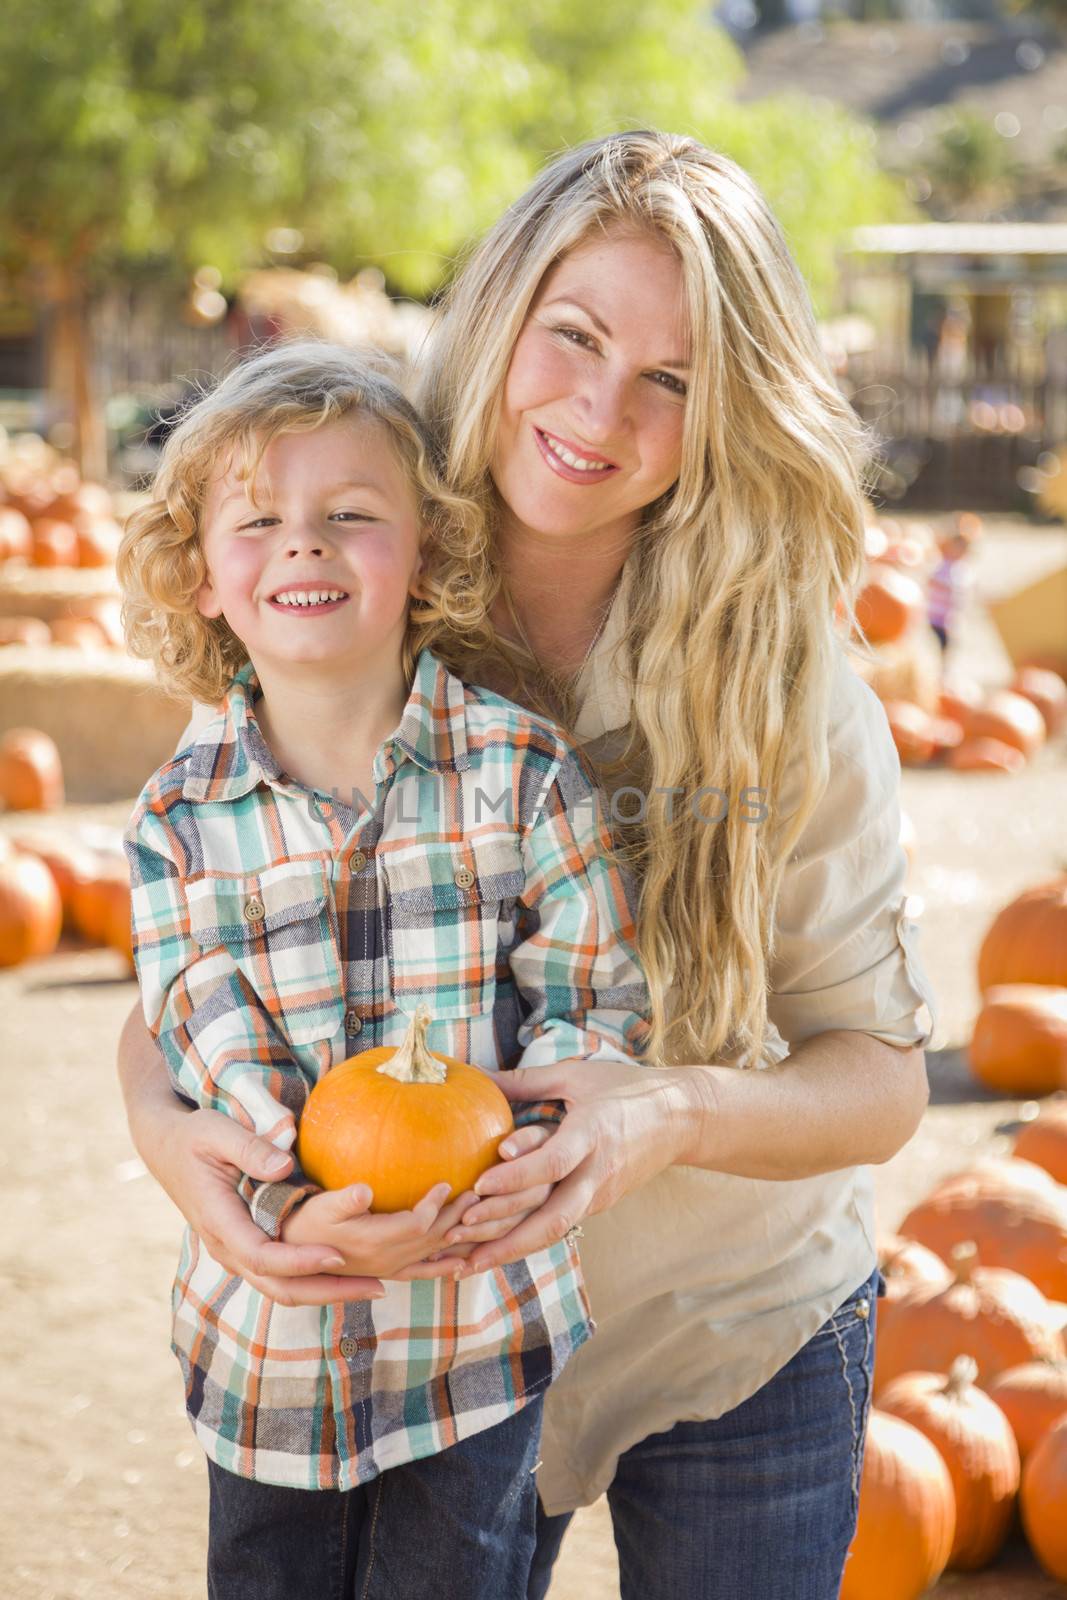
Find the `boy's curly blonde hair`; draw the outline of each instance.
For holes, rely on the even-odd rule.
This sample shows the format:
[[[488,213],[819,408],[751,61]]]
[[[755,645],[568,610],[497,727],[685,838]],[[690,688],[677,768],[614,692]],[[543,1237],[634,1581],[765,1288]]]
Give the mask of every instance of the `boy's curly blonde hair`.
[[[441,625],[478,632],[485,622],[473,587],[457,572],[456,553],[478,542],[485,515],[473,499],[450,492],[439,473],[439,451],[428,429],[385,368],[386,357],[362,354],[321,341],[304,339],[273,343],[233,367],[212,390],[199,393],[167,435],[152,488],[152,499],[128,517],[116,565],[124,595],[123,620],[130,653],[154,662],[162,682],[178,696],[218,703],[249,655],[224,618],[205,618],[197,609],[197,594],[208,576],[202,543],[204,503],[213,478],[235,460],[254,500],[256,472],[268,445],[278,434],[311,430],[354,412],[385,425],[418,499],[424,563],[420,584],[425,598],[413,604],[405,639],[403,668],[410,678],[420,649]],[[438,568],[450,574],[443,582],[436,575]]]

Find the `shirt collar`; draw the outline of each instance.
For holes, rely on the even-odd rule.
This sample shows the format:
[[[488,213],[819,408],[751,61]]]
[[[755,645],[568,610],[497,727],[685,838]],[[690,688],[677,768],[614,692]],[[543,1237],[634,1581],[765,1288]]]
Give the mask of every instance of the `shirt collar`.
[[[194,801],[227,802],[243,797],[261,782],[284,789],[290,787],[259,728],[253,709],[260,685],[250,662],[237,673],[226,696],[222,726],[216,719],[190,747],[189,768],[183,787],[183,798]],[[399,725],[386,742],[427,771],[465,771],[470,767],[466,723],[466,698],[463,684],[430,651],[424,648],[417,659],[412,688]]]

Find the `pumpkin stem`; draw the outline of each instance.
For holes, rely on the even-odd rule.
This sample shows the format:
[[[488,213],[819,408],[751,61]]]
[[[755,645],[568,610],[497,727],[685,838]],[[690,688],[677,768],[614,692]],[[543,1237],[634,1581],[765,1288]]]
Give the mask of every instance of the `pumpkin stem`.
[[[979,1265],[977,1245],[972,1241],[965,1241],[953,1246],[950,1253],[957,1283],[968,1283],[972,1281],[973,1270]]]
[[[973,1385],[978,1375],[978,1364],[971,1355],[961,1355],[954,1359],[950,1367],[943,1393],[953,1398],[958,1398],[965,1390]]]
[[[403,1042],[391,1057],[374,1070],[401,1082],[444,1083],[447,1077],[447,1067],[432,1055],[425,1044],[425,1037],[432,1018],[429,1008],[423,1004],[419,1004],[410,1022]]]

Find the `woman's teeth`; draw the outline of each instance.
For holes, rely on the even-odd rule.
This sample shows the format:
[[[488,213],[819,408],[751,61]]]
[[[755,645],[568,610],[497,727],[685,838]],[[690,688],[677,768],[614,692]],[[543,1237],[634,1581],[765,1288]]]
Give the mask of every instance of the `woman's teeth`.
[[[550,451],[566,464],[574,469],[594,472],[611,470],[613,464],[604,462],[592,461],[586,458],[578,457],[551,436],[541,431],[541,436]]]
[[[319,591],[286,591],[273,596],[275,603],[292,606],[303,607],[341,600],[348,598],[346,592],[333,590],[323,590]]]

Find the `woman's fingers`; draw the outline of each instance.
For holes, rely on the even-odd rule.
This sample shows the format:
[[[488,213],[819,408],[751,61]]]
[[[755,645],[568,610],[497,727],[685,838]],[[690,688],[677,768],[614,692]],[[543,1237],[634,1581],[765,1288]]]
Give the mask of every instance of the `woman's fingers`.
[[[472,1236],[469,1230],[487,1223],[510,1219],[538,1208],[545,1203],[551,1191],[551,1185],[543,1185],[535,1189],[481,1200],[463,1212],[460,1226],[452,1230],[446,1237],[446,1244]]]
[[[488,1074],[510,1101],[539,1101],[549,1099],[569,1099],[574,1086],[573,1073],[582,1063],[572,1060],[541,1067],[517,1068]]]
[[[498,1151],[499,1159],[514,1159],[542,1146],[553,1134],[557,1124],[549,1125],[536,1123],[517,1128],[502,1141]]]
[[[250,1274],[245,1274],[246,1281],[270,1299],[284,1306],[314,1306],[382,1298],[385,1292],[385,1285],[377,1278],[356,1276],[323,1274],[290,1278]]]
[[[523,1190],[561,1182],[586,1158],[590,1148],[589,1138],[575,1119],[567,1118],[541,1148],[514,1159],[498,1163],[476,1180],[475,1189],[480,1200],[494,1195],[513,1194]]]
[[[545,1204],[496,1240],[478,1246],[468,1260],[463,1276],[515,1261],[558,1242],[577,1221],[586,1214],[595,1192],[595,1182],[593,1177],[576,1174],[555,1188]]]
[[[197,1152],[230,1166],[260,1181],[273,1181],[285,1176],[293,1169],[293,1154],[279,1149],[268,1140],[256,1134],[229,1116],[202,1109],[190,1115],[190,1129]]]

